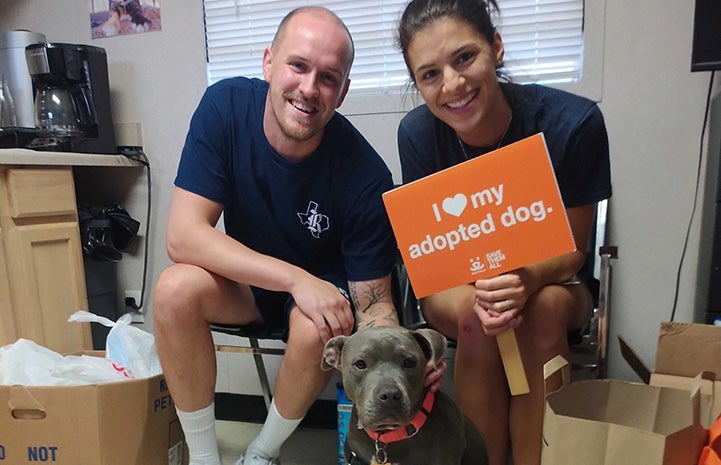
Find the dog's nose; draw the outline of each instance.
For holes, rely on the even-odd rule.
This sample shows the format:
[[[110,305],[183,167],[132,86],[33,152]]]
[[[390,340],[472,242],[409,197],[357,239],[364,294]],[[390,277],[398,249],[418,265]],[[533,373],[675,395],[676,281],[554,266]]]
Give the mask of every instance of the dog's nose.
[[[385,404],[391,404],[399,402],[402,398],[402,394],[399,388],[392,386],[387,386],[380,389],[378,393],[378,397],[381,402]]]

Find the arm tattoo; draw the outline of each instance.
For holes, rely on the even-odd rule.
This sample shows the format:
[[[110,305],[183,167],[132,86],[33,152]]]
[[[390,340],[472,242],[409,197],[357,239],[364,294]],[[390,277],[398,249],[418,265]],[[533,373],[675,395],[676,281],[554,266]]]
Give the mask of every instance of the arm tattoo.
[[[359,310],[365,313],[368,309],[377,303],[385,299],[386,296],[390,295],[390,290],[379,283],[373,281],[368,287],[367,292],[365,297],[368,299],[368,303],[365,309]],[[355,285],[354,288],[355,291]]]
[[[358,313],[364,315],[363,322],[359,329],[375,326],[381,322],[394,324],[398,324],[398,319],[392,303],[390,288],[382,282],[367,282],[360,286],[356,283],[351,283],[349,287],[352,300],[355,307]],[[361,301],[366,302],[365,306],[360,305]],[[363,292],[362,299],[360,292]]]

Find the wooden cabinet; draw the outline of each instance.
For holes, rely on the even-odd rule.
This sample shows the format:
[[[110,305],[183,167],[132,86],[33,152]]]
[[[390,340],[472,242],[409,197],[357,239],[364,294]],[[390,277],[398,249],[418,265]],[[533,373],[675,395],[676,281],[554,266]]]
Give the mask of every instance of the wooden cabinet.
[[[58,353],[66,353],[92,349],[91,325],[67,322],[68,316],[78,310],[89,310],[77,212],[76,192],[77,170],[83,171],[86,177],[95,178],[98,173],[119,168],[142,168],[142,165],[119,155],[42,152],[23,149],[0,149],[0,346],[15,342],[19,338],[30,339]],[[102,180],[97,183],[106,183],[107,174]]]
[[[3,329],[0,333],[1,345],[24,337],[57,352],[66,353],[93,348],[89,325],[67,322],[68,316],[77,310],[88,308],[72,168],[68,166],[0,166],[0,235],[2,239],[4,269],[5,285],[0,275],[0,292],[4,286],[9,290],[9,298],[0,299]]]
[[[15,329],[14,315],[12,309],[10,295],[9,284],[3,242],[4,241],[0,240],[0,346],[1,346],[17,339]],[[0,238],[2,235],[2,227],[0,227]]]

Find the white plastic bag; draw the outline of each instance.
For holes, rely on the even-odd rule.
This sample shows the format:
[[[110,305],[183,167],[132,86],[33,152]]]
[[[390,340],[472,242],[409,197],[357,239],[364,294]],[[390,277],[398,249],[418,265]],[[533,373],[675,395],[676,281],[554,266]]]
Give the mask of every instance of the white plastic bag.
[[[130,314],[123,315],[115,323],[107,318],[84,311],[77,311],[70,316],[68,322],[95,322],[111,328],[106,339],[106,358],[118,363],[129,370],[133,378],[142,378],[154,376],[162,372],[155,346],[154,336],[151,334],[131,325],[132,318]]]
[[[20,339],[14,343],[0,348],[0,385],[49,386],[90,384],[113,382],[126,380],[131,377],[125,368],[107,359],[83,355],[79,356],[71,355],[63,356],[30,340]]]
[[[92,384],[127,380],[133,378],[128,369],[117,363],[109,359],[86,355],[66,355],[61,362],[53,371],[54,377],[59,380],[66,380],[66,384],[76,385],[85,384]]]
[[[18,339],[15,343],[0,347],[0,385],[11,385],[15,384],[28,385],[38,385],[47,384],[52,378],[52,368],[62,360],[62,356],[27,339]]]

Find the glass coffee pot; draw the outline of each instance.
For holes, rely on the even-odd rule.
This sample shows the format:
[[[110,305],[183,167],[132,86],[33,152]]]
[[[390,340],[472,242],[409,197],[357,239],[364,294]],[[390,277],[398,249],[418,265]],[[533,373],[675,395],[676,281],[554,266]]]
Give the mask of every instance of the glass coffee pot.
[[[54,135],[60,137],[69,137],[86,135],[86,127],[95,123],[88,95],[84,86],[65,87],[48,85],[38,87],[35,98],[35,123],[37,128],[47,135]]]
[[[38,86],[34,102],[35,114],[35,124],[40,136],[32,142],[30,148],[40,149],[44,148],[48,149],[61,145],[71,139],[87,136],[90,128],[94,127],[95,123],[90,97],[85,87],[81,85],[64,85],[47,84]]]
[[[0,129],[13,127],[17,126],[17,121],[14,101],[9,86],[8,82],[4,74],[3,74],[0,80]]]

